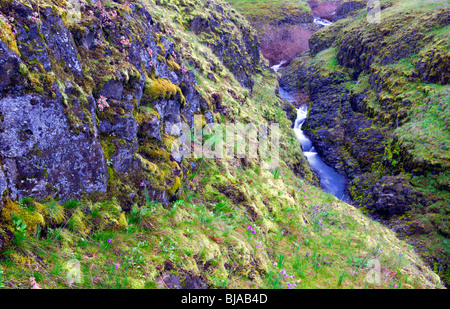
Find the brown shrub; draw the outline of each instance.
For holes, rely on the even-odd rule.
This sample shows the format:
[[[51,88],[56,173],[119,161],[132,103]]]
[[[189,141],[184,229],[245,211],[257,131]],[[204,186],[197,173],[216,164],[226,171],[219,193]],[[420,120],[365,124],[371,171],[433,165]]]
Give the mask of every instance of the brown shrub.
[[[322,3],[320,3],[316,0],[311,0],[307,2],[309,3],[308,4],[311,8],[313,15],[323,19],[327,19],[328,20],[333,21],[334,16],[337,9],[337,8],[342,1],[337,0],[335,1],[326,1]]]
[[[277,26],[266,26],[262,31],[262,35],[260,35],[261,45],[261,51],[264,57],[269,60],[271,66],[279,63],[283,60],[290,61],[297,55],[309,48],[308,40],[314,31],[309,30],[297,25],[279,25]]]

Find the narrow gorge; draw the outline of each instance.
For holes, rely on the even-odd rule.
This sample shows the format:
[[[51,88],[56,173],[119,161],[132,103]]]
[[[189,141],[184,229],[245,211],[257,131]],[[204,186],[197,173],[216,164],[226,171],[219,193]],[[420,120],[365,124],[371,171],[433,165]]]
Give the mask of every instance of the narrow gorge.
[[[0,289],[432,289],[445,289],[449,282],[449,239],[450,171],[449,6],[446,0],[427,1],[421,4],[412,0],[353,1],[345,0],[256,1],[236,0],[0,0]],[[380,3],[381,23],[372,22],[369,3]],[[268,135],[277,160],[263,156]],[[259,134],[239,136],[239,128],[260,127]],[[238,129],[227,136],[228,125]]]

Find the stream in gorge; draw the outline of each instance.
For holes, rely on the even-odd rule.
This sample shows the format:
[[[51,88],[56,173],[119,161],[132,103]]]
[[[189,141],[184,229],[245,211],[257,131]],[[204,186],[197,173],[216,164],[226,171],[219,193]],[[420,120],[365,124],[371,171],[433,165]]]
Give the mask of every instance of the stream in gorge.
[[[306,136],[301,128],[307,117],[308,109],[308,105],[303,103],[297,110],[297,117],[295,121],[293,129],[297,138],[301,144],[302,150],[308,161],[311,167],[319,177],[320,183],[325,192],[329,193],[341,200],[347,202],[351,202],[350,197],[345,193],[346,179],[332,168],[324,163],[316,151],[310,139]],[[295,97],[284,89],[280,87],[279,92],[282,99],[290,102],[295,105],[299,103],[295,101]]]
[[[297,110],[297,117],[295,121],[293,129],[301,145],[304,154],[308,160],[311,167],[319,177],[320,183],[324,191],[333,195],[339,199],[346,202],[351,202],[350,197],[346,194],[345,189],[347,181],[343,176],[339,174],[332,168],[324,163],[315,149],[310,139],[306,136],[301,128],[307,117],[308,111],[308,106],[307,102],[300,104],[303,102],[297,102],[297,98],[293,94],[288,92],[280,86],[279,91],[280,97],[284,100],[288,101],[295,106],[300,106]],[[317,17],[314,17],[314,23],[322,27],[333,24],[327,20],[321,19]],[[278,65],[271,66],[275,72],[278,72],[282,66],[287,62],[282,60]]]

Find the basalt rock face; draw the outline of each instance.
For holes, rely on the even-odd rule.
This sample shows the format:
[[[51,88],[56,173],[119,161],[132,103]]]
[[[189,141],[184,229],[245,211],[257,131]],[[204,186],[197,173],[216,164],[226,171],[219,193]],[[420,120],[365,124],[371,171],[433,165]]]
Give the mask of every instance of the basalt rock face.
[[[340,5],[339,5],[336,11],[334,18],[335,21],[346,18],[347,17],[356,11],[366,7],[367,1],[345,1]]]
[[[82,23],[70,22],[57,6],[41,6],[38,15],[36,5],[30,8],[17,0],[0,5],[1,20],[0,45],[0,196],[4,199],[18,199],[30,196],[39,199],[50,197],[64,201],[90,194],[112,194],[120,200],[124,209],[129,209],[143,189],[141,184],[144,179],[151,198],[166,203],[175,197],[184,176],[185,159],[171,157],[172,143],[180,136],[174,125],[182,123],[192,127],[195,115],[200,115],[209,123],[215,122],[214,108],[210,102],[215,100],[208,95],[199,93],[195,72],[187,69],[182,63],[187,57],[188,64],[191,59],[175,47],[182,39],[154,19],[148,9],[134,2],[126,5],[116,3],[107,9],[98,1],[81,6]],[[260,61],[259,44],[254,31],[217,9],[205,19],[185,19],[186,24],[191,22],[194,33],[209,32],[216,38],[209,43],[211,48],[235,76],[241,84],[251,90],[254,84],[252,77]],[[231,36],[232,29],[238,29],[239,37]]]
[[[329,26],[322,28],[311,36],[308,42],[311,55],[315,55],[324,50],[331,47],[336,39],[336,37],[343,27],[348,24],[348,20],[342,20],[337,22],[336,22]]]
[[[0,136],[0,152],[11,198],[16,199],[31,196],[42,198],[49,196],[57,196],[63,200],[67,199],[72,196],[79,196],[83,193],[106,192],[107,174],[105,161],[100,142],[91,135],[89,131],[77,134],[70,132],[62,103],[61,96],[54,99],[33,95],[7,96],[0,100],[0,112],[3,117]]]
[[[424,205],[428,203],[423,197],[422,192],[412,189],[408,181],[404,177],[386,176],[379,178],[378,174],[370,173],[357,177],[352,184],[353,195],[362,197],[359,202],[382,217],[388,219],[395,215],[402,215],[409,211],[414,203],[420,203]]]
[[[213,4],[206,3],[206,8],[213,9],[207,17],[201,16],[193,17],[190,26],[191,30],[198,35],[203,34],[216,39],[206,39],[205,41],[224,64],[234,75],[243,87],[252,90],[254,83],[252,76],[260,62],[260,45],[256,34],[253,30],[240,27],[237,36],[229,34],[236,28],[236,20],[229,13],[227,15],[219,13],[224,10],[219,6],[213,7]],[[238,46],[241,48],[236,48]]]
[[[418,16],[408,13],[404,16],[393,17],[383,23],[377,27],[368,27],[364,30],[355,24],[344,29],[339,35],[336,45],[339,47],[337,57],[339,64],[354,69],[356,74],[370,69],[371,64],[378,63],[382,65],[391,64],[399,60],[410,56],[417,53],[426,45],[431,42],[433,36],[426,33],[434,28],[439,29],[450,23],[450,11],[447,9],[439,9],[432,12]],[[407,27],[401,26],[412,21],[417,19],[417,23],[414,23]],[[389,44],[386,40],[386,37],[390,37]]]
[[[13,83],[12,79],[18,69],[21,62],[20,57],[15,53],[10,50],[6,44],[0,41],[0,86],[0,90],[4,91],[8,89],[11,85]]]

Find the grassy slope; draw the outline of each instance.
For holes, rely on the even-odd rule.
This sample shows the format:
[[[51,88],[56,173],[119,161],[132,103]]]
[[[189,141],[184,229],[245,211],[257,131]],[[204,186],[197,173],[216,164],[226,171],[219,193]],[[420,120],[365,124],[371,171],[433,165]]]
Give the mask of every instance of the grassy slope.
[[[239,161],[199,160],[195,163],[200,166],[198,174],[192,174],[182,183],[180,200],[166,208],[151,202],[126,214],[121,211],[120,202],[113,199],[97,201],[87,199],[62,205],[47,200],[37,204],[29,200],[16,203],[9,201],[2,214],[1,229],[15,234],[16,238],[1,255],[0,263],[2,271],[0,284],[10,288],[28,288],[32,276],[42,288],[61,288],[67,285],[65,263],[72,258],[81,262],[82,280],[75,288],[155,288],[162,271],[182,276],[200,276],[209,287],[244,288],[286,288],[288,283],[296,283],[298,288],[387,288],[396,284],[402,288],[441,287],[437,275],[430,271],[407,244],[398,240],[390,230],[370,220],[358,210],[310,185],[312,177],[307,166],[302,167],[306,177],[298,178],[289,167],[300,157],[306,162],[274,91],[277,83],[275,76],[266,71],[256,76],[253,96],[246,99],[242,105],[226,92],[232,89],[238,98],[245,98],[247,93],[197,36],[182,27],[177,21],[176,4],[157,6],[149,0],[147,4],[151,9],[154,18],[168,26],[181,39],[180,52],[189,55],[203,66],[212,58],[225,74],[215,83],[206,78],[207,70],[195,73],[202,92],[217,91],[223,95],[223,101],[233,113],[232,118],[260,122],[269,120],[279,122],[282,131],[281,166],[279,174],[259,169],[257,164],[243,165]],[[365,280],[368,259],[376,257],[380,262],[382,274],[380,284],[368,284]],[[283,269],[295,279],[283,279],[279,272]],[[21,232],[19,217],[27,223],[26,233]],[[6,214],[5,209],[14,210],[15,216]],[[255,233],[250,233],[249,224],[255,227]],[[46,231],[37,234],[36,229]],[[81,210],[90,209],[90,214]],[[202,50],[208,57],[201,56]],[[197,2],[191,1],[194,8]]]
[[[234,7],[251,21],[256,22],[270,21],[270,23],[275,22],[279,19],[289,15],[293,13],[300,11],[311,14],[311,10],[308,5],[306,0],[291,1],[283,0],[269,1],[271,0],[252,1],[254,0],[228,0]]]

